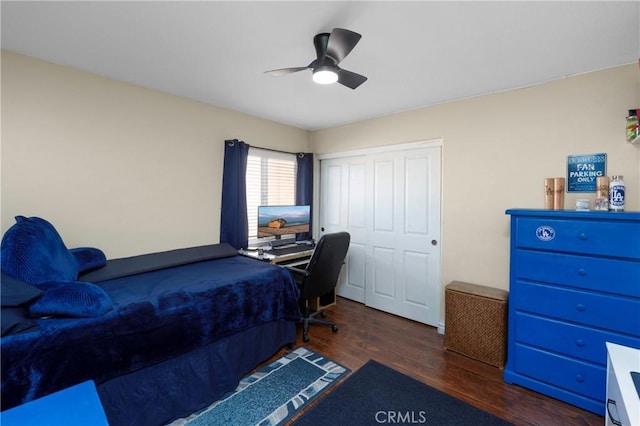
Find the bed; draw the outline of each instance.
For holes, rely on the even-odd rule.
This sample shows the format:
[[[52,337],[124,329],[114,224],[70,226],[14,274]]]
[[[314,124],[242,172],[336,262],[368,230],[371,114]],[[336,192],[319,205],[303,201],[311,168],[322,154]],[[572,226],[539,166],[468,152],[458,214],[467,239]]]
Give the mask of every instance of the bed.
[[[95,251],[83,249],[75,257],[76,264],[87,263],[89,267],[78,266],[76,281],[58,280],[27,284],[4,258],[13,244],[5,243],[6,233],[2,243],[3,292],[7,283],[33,286],[38,294],[19,306],[10,307],[26,311],[24,323],[5,334],[5,311],[10,311],[3,300],[3,336],[0,344],[2,391],[2,410],[7,409],[87,380],[94,380],[110,425],[161,425],[186,416],[218,399],[235,387],[242,376],[283,347],[296,341],[296,324],[301,316],[298,304],[299,291],[290,274],[283,268],[238,255],[236,250],[225,244],[203,246],[101,262]],[[57,306],[78,305],[76,291],[94,287],[100,296],[95,311],[87,313],[72,306],[73,317]],[[65,296],[63,302],[46,298],[57,291]]]

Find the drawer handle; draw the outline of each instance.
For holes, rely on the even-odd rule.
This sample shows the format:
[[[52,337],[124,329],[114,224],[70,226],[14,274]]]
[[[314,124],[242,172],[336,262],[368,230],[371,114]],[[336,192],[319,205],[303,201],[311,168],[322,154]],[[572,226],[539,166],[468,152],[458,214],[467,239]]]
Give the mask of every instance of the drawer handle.
[[[583,383],[584,381],[584,377],[582,375],[578,374],[576,377],[576,381],[580,383]]]
[[[607,412],[612,424],[617,426],[621,426],[622,424],[619,419],[619,416],[617,408],[616,401],[611,399],[608,399],[607,404]],[[616,413],[614,418],[612,411]],[[612,409],[613,406],[613,411]]]
[[[586,308],[585,307],[583,304],[578,304],[577,306],[576,304],[576,309],[581,312],[585,311]]]
[[[581,339],[579,339],[576,341],[576,345],[580,347],[584,347],[585,346],[585,342]]]
[[[584,233],[580,233],[582,234],[578,234],[580,235],[578,236],[580,240],[586,241],[588,239],[588,235]]]
[[[581,267],[578,271],[578,275],[582,276],[586,276],[587,274],[586,270],[582,268]]]

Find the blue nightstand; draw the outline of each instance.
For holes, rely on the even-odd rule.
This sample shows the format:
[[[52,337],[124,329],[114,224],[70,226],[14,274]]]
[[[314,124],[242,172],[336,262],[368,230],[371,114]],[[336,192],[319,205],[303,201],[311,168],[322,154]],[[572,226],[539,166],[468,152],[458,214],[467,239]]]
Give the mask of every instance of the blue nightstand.
[[[103,408],[93,381],[87,381],[4,411],[0,413],[0,425],[5,426],[108,426],[108,422]]]

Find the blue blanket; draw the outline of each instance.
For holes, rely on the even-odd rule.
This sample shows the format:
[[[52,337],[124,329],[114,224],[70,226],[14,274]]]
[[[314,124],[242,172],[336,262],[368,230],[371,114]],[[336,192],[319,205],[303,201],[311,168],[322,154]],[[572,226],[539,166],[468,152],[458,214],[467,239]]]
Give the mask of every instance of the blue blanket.
[[[240,256],[233,256],[213,260],[201,261],[104,281],[96,284],[106,291],[114,303],[115,309],[99,318],[38,319],[40,328],[35,331],[3,337],[1,343],[2,408],[5,409],[90,379],[99,384],[114,377],[156,364],[223,338],[261,324],[282,319],[298,321],[301,315],[298,304],[299,290],[288,272],[283,268]]]

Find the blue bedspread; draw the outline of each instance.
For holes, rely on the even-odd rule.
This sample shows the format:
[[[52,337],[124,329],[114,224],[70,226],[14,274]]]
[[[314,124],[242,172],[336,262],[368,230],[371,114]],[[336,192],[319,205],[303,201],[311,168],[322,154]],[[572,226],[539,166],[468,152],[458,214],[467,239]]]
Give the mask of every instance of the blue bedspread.
[[[39,320],[40,330],[4,337],[1,342],[2,410],[30,400],[90,379],[99,384],[114,377],[161,362],[254,326],[281,319],[296,321],[301,317],[298,303],[299,291],[289,273],[283,268],[240,256],[235,256],[163,269],[96,283],[108,293],[116,308],[100,318],[48,319]]]

